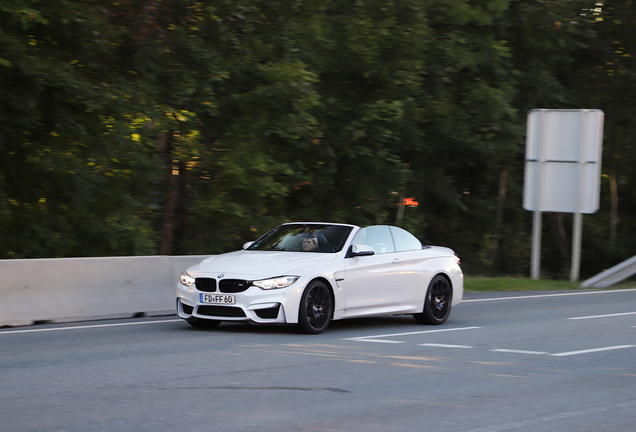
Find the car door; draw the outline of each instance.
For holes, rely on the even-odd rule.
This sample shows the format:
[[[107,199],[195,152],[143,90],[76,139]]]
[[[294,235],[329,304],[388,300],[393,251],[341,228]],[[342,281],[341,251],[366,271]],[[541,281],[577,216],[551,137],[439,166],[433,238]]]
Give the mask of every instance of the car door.
[[[349,312],[359,310],[379,308],[398,304],[403,296],[399,293],[404,290],[404,275],[399,264],[399,257],[396,255],[390,231],[388,226],[372,226],[360,230],[354,239],[352,244],[364,244],[374,248],[375,255],[355,257],[345,259],[345,309]]]
[[[432,275],[426,270],[426,266],[422,265],[424,261],[430,258],[432,254],[423,251],[421,242],[414,236],[407,231],[399,227],[391,226],[390,229],[394,242],[396,254],[399,258],[399,264],[395,261],[396,265],[400,268],[404,276],[403,283],[403,288],[400,292],[401,296],[400,300],[406,302],[421,301],[427,288],[427,282]]]

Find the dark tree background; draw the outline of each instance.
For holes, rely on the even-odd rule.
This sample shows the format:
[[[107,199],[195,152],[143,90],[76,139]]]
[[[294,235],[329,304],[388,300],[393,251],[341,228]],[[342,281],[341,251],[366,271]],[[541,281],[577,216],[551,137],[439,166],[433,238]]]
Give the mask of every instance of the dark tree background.
[[[521,275],[529,274],[531,214],[521,209],[527,111],[534,108],[597,108],[606,112],[600,212],[585,217],[581,276],[590,276],[636,253],[636,129],[633,119],[636,115],[636,5],[632,1],[534,0],[170,0],[3,0],[0,4],[0,258],[21,258],[171,254],[210,254],[230,251],[279,223],[297,220],[397,224],[410,230],[423,241],[455,248],[468,274]],[[565,277],[569,274],[572,216],[561,214],[545,214],[542,267],[547,276]],[[419,206],[402,206],[403,198],[413,198]]]

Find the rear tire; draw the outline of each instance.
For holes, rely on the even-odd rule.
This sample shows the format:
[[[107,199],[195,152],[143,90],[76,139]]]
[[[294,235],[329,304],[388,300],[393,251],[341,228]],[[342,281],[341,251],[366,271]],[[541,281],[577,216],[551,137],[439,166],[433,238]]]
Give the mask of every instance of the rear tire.
[[[217,327],[220,323],[220,321],[214,320],[201,319],[194,317],[192,317],[185,320],[192,326],[192,327],[204,329],[209,329]]]
[[[436,275],[431,281],[427,290],[424,306],[423,313],[415,314],[413,316],[416,321],[421,324],[440,325],[444,323],[448,318],[451,312],[452,288],[450,281],[444,276],[440,275]]]
[[[320,281],[313,281],[306,288],[301,299],[299,311],[298,326],[301,332],[311,334],[318,334],[323,332],[328,326],[333,314],[334,307],[331,292],[325,283]]]

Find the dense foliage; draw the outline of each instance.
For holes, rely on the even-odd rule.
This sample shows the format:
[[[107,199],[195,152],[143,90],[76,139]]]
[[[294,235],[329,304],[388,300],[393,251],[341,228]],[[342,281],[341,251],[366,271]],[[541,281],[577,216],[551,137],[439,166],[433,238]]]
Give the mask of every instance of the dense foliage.
[[[636,112],[636,32],[636,6],[629,0],[606,3],[590,0],[217,0],[212,2],[189,0],[3,0],[0,11],[0,258],[219,253],[231,250],[279,223],[294,220],[333,221],[361,224],[390,223],[406,227],[426,242],[452,246],[462,258],[465,271],[474,274],[528,274],[530,261],[531,214],[521,208],[527,111],[534,108],[595,108],[606,113],[601,211],[585,218],[582,276],[590,275],[635,254],[636,220],[636,156],[634,116]],[[557,277],[569,274],[571,215],[545,214],[543,270]],[[400,205],[410,197],[418,206]]]

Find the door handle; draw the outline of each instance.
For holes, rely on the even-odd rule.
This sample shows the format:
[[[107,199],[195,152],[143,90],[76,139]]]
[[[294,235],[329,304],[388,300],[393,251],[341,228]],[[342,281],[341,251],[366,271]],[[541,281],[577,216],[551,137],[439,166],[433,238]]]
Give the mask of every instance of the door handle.
[[[401,264],[402,262],[402,260],[400,259],[394,259],[392,262],[392,264],[397,265],[397,264]]]

